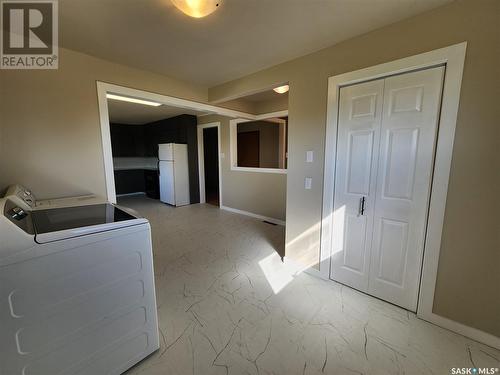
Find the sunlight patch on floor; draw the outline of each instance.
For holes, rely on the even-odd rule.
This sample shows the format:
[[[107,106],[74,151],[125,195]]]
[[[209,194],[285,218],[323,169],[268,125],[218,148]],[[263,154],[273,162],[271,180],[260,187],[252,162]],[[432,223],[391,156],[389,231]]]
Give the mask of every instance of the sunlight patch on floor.
[[[274,293],[277,294],[293,280],[296,273],[296,269],[289,264],[283,262],[278,253],[273,253],[259,261],[258,263]]]

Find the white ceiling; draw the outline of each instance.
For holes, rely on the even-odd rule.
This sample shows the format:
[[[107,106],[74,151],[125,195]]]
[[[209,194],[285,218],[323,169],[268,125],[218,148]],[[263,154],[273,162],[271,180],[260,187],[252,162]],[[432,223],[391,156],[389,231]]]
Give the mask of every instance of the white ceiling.
[[[202,112],[163,105],[156,107],[108,99],[108,106],[110,122],[115,123],[136,125],[148,123],[173,117],[183,114],[198,115],[205,114]]]
[[[210,86],[218,84],[315,51],[361,34],[445,4],[452,0],[225,0],[217,11],[205,18],[199,19],[190,18],[173,7],[170,0],[59,0],[60,40],[62,46],[119,63]]]

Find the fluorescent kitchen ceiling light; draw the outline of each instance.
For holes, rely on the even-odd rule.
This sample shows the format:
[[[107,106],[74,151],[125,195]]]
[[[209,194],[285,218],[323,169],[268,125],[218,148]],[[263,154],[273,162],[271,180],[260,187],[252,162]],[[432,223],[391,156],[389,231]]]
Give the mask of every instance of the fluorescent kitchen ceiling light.
[[[112,94],[106,94],[107,99],[118,100],[128,102],[145,105],[157,107],[163,105],[160,103],[146,100],[128,97]]]
[[[276,93],[281,94],[285,93],[289,91],[289,85],[282,85],[284,86],[280,86],[273,89]]]

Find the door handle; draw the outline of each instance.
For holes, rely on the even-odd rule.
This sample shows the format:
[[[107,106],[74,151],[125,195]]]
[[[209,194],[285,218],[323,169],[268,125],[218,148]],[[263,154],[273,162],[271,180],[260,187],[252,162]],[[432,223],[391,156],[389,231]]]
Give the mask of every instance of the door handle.
[[[364,197],[360,198],[359,210],[358,214],[362,216],[363,214],[364,216],[365,206],[365,197],[363,196]]]

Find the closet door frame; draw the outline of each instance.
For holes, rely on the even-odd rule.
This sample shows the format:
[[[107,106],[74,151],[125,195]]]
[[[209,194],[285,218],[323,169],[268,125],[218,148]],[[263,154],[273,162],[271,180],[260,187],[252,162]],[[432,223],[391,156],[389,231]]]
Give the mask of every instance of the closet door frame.
[[[423,263],[418,300],[417,315],[420,318],[492,346],[499,347],[499,339],[487,333],[440,316],[432,312],[433,306],[443,225],[448,187],[461,86],[467,42],[458,44],[367,68],[330,77],[328,81],[328,100],[325,147],[324,180],[319,270],[313,269],[307,271],[325,279],[330,279],[330,262],[332,243],[332,229],[333,197],[334,197],[339,101],[340,87],[439,66],[445,66],[445,75],[443,84],[441,112],[439,120],[434,166],[424,247]]]

